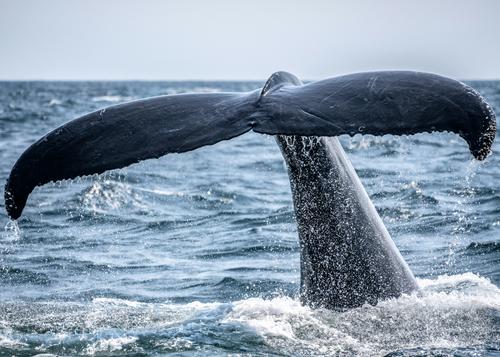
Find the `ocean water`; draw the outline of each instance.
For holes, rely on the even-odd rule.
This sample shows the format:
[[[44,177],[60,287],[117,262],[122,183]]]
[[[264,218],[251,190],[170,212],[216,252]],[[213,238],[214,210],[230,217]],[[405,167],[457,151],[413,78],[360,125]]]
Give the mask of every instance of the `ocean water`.
[[[60,355],[195,356],[215,355],[254,356],[352,356],[492,356],[500,354],[500,149],[496,141],[493,154],[483,163],[474,162],[461,138],[451,134],[422,134],[406,137],[343,136],[341,140],[395,242],[418,279],[421,289],[414,294],[342,312],[303,307],[296,298],[299,286],[299,248],[288,179],[283,160],[273,137],[252,133],[188,153],[169,155],[101,175],[39,187],[30,197],[24,214],[17,224],[10,221],[0,200],[0,356]],[[142,97],[185,92],[245,91],[261,87],[261,82],[0,82],[0,182],[5,182],[13,164],[26,147],[54,127],[91,110]],[[481,92],[500,115],[500,81],[469,83]]]

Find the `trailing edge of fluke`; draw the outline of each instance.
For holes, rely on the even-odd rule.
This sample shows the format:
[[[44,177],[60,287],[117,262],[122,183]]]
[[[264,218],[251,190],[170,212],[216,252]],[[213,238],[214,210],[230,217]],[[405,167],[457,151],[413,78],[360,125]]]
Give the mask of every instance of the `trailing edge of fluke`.
[[[495,115],[492,109],[474,89],[458,81],[432,74],[406,71],[383,71],[352,74],[301,85],[296,77],[286,72],[277,72],[270,77],[263,89],[245,93],[205,93],[169,95],[143,99],[113,106],[84,115],[57,128],[30,146],[15,163],[5,186],[5,205],[10,218],[15,219],[20,217],[29,195],[35,187],[49,182],[89,175],[123,167],[147,159],[160,157],[168,153],[180,153],[233,138],[251,130],[259,133],[310,136],[337,136],[343,134],[403,135],[421,132],[444,131],[454,132],[466,140],[473,156],[482,161],[490,151],[496,131]]]

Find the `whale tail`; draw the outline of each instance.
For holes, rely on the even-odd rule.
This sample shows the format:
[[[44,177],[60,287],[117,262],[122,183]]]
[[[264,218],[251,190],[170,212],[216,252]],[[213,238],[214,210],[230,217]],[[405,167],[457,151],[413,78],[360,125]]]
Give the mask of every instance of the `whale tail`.
[[[253,130],[260,133],[311,136],[334,136],[342,134],[405,135],[423,132],[446,131],[456,133],[466,140],[474,157],[479,160],[485,159],[489,153],[496,133],[496,123],[494,111],[479,93],[465,84],[449,78],[427,73],[404,71],[384,71],[351,74],[302,85],[295,76],[282,72],[272,75],[264,87],[265,95],[260,99],[261,109],[272,119],[259,122]]]
[[[49,182],[89,175],[123,167],[147,159],[160,157],[168,153],[180,153],[233,138],[251,130],[259,133],[310,136],[337,136],[343,134],[411,134],[424,131],[450,131],[458,134],[466,140],[473,155],[482,161],[489,153],[496,132],[494,113],[480,95],[471,88],[455,80],[427,73],[391,71],[362,73],[333,78],[304,85],[294,76],[285,72],[278,72],[272,75],[262,89],[247,93],[213,93],[170,95],[144,99],[110,107],[90,113],[67,123],[52,131],[30,146],[15,163],[5,186],[5,205],[10,218],[17,219],[21,215],[29,195],[35,187]]]

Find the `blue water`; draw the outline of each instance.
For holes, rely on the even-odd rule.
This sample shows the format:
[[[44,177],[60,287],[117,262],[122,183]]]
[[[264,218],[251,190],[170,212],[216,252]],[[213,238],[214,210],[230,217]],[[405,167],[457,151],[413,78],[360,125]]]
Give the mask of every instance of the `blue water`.
[[[421,134],[409,137],[341,137],[342,143],[396,243],[418,279],[422,290],[415,294],[343,312],[310,309],[298,303],[299,273],[299,250],[288,179],[282,157],[272,137],[252,133],[188,153],[170,155],[97,176],[35,188],[17,225],[8,220],[2,199],[0,206],[0,356],[65,355],[189,356],[194,355],[303,355],[424,356],[429,354],[467,356],[500,354],[500,147],[497,140],[493,154],[482,164],[473,161],[464,141],[452,134]],[[0,182],[4,182],[17,158],[27,146],[49,130],[88,111],[135,98],[190,91],[247,91],[263,85],[255,82],[0,82]],[[500,114],[500,81],[469,83],[481,92]]]

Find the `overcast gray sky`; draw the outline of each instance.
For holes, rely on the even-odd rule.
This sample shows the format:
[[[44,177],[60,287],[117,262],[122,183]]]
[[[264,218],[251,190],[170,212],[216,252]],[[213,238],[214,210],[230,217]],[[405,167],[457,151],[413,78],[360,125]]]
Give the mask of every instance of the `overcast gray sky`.
[[[0,0],[0,79],[264,79],[275,70],[287,70],[304,79],[317,79],[344,73],[377,69],[411,69],[433,72],[461,79],[500,78],[500,0],[420,0],[289,1],[267,0],[240,1],[232,0],[185,0],[181,1],[153,0],[132,1],[128,0]]]

